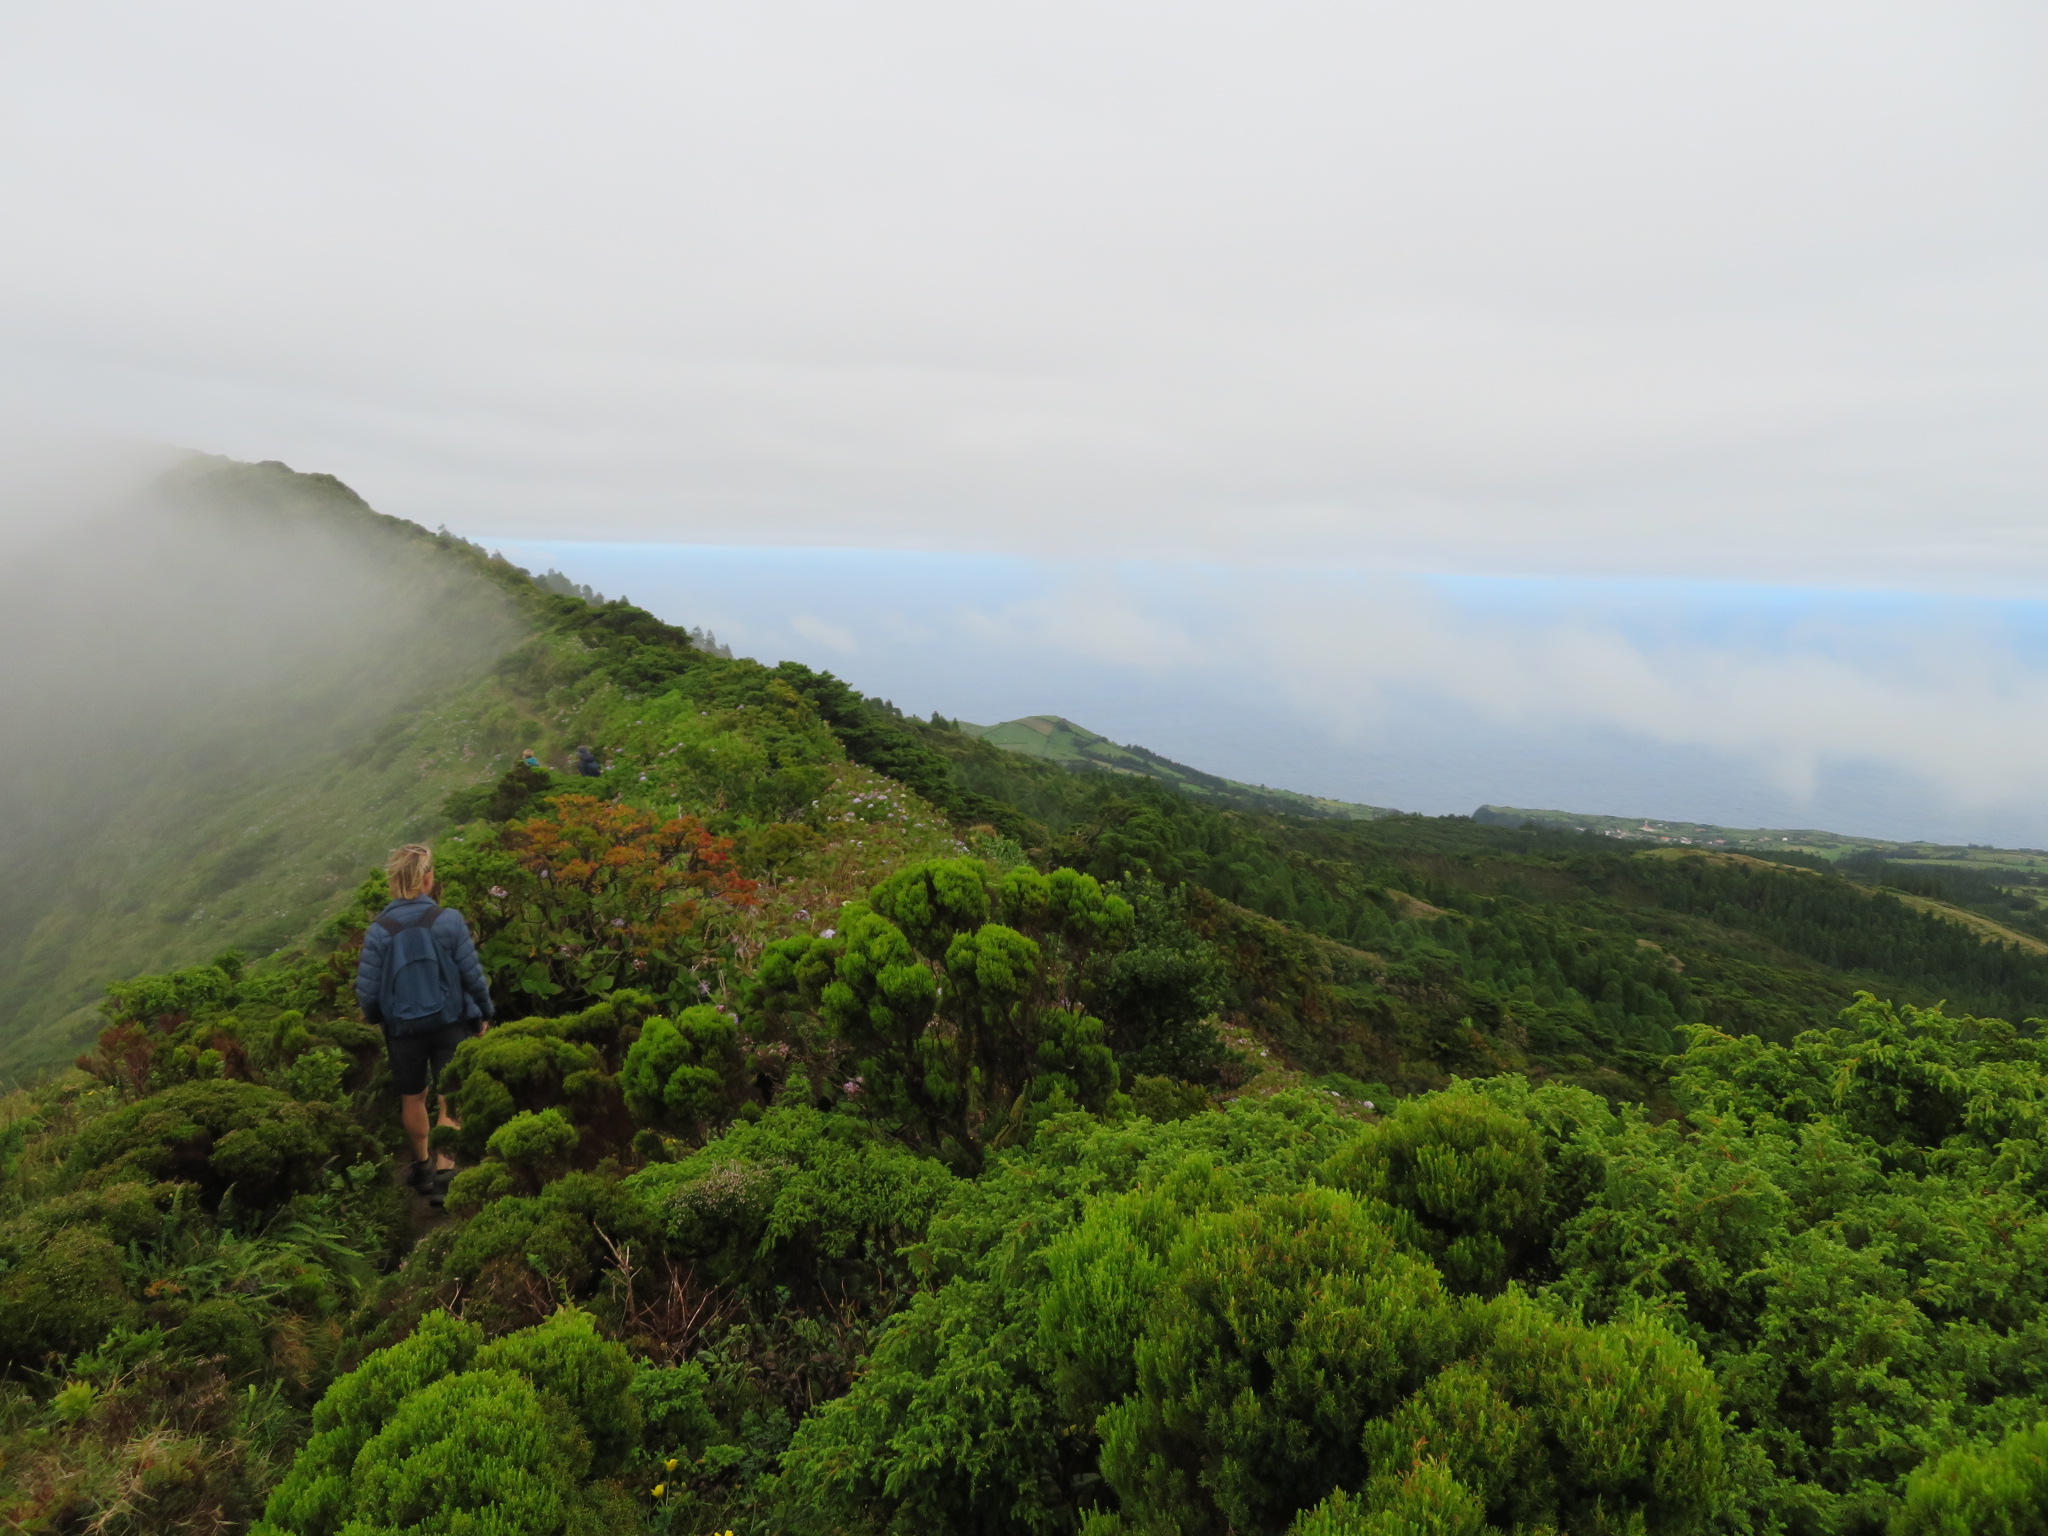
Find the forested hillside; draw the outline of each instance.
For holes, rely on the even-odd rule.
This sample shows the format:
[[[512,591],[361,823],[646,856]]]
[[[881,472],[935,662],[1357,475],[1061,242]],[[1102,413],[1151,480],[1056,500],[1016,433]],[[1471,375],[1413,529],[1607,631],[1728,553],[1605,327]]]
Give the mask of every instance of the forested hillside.
[[[210,721],[290,720],[297,746],[211,782],[200,733],[154,777],[171,844],[140,822],[13,852],[54,896],[0,932],[19,997],[90,971],[105,984],[94,1039],[0,1107],[0,1510],[25,1532],[261,1531],[267,1536],[594,1532],[1363,1533],[1983,1533],[2048,1527],[2048,1053],[2030,1019],[2048,1009],[2048,953],[1988,926],[1966,890],[1910,891],[1896,879],[1453,818],[1328,819],[1225,805],[1126,775],[1078,774],[868,700],[828,673],[730,658],[640,611],[538,583],[460,541],[378,519],[333,483],[211,464],[246,517],[342,521],[376,592],[428,580],[466,638],[399,630],[435,667],[392,690],[281,682],[275,718],[234,697]],[[447,1086],[461,1125],[436,1132],[463,1166],[440,1214],[393,1182],[400,1144],[389,1067],[349,993],[357,949],[386,892],[374,859],[407,836],[432,836],[446,900],[470,917],[501,1022],[457,1053]],[[270,928],[229,931],[118,906],[121,877],[177,896],[239,856],[221,892],[309,892]],[[557,771],[586,742],[605,763],[595,779]],[[132,766],[84,764],[79,782],[132,783]]]
[[[951,722],[961,731],[1008,750],[1057,763],[1075,772],[1103,772],[1150,780],[1230,808],[1341,818],[1371,818],[1392,813],[1386,809],[1232,780],[1178,763],[1142,746],[1119,744],[1059,716],[1030,716],[988,727],[961,721]]]

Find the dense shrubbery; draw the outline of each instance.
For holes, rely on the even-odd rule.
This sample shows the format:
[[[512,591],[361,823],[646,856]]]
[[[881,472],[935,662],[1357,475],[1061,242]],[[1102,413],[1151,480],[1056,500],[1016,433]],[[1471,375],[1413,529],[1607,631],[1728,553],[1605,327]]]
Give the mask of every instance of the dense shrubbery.
[[[1427,1474],[1499,1525],[1587,1529],[1591,1510],[1620,1530],[1640,1516],[1651,1530],[1696,1530],[1726,1497],[1728,1481],[1714,1383],[1694,1348],[1651,1319],[1589,1328],[1525,1292],[1461,1299],[1401,1234],[1403,1212],[1325,1184],[1319,1169],[1351,1163],[1382,1134],[1305,1097],[1260,1101],[1174,1125],[1095,1126],[1075,1116],[1046,1126],[1032,1149],[990,1171],[933,1230],[948,1281],[903,1314],[851,1395],[803,1424],[787,1464],[785,1516],[801,1529],[1280,1531],[1327,1497],[1362,1520],[1396,1506],[1413,1477]]]
[[[899,1253],[922,1236],[931,1213],[956,1182],[938,1162],[914,1154],[850,1115],[795,1106],[773,1109],[758,1122],[740,1125],[679,1162],[653,1165],[631,1177],[632,1191],[658,1215],[667,1249],[700,1269],[708,1280],[765,1298],[781,1294],[822,1300],[872,1288],[878,1275],[896,1272],[896,1284],[908,1284]]]
[[[563,795],[543,815],[507,824],[475,840],[447,845],[436,862],[450,900],[472,920],[478,949],[505,1011],[564,1011],[583,1008],[623,986],[679,997],[687,992],[692,964],[707,950],[706,904],[727,908],[751,901],[753,885],[731,869],[730,841],[713,837],[696,818],[658,819],[647,811],[582,795]]]
[[[479,1329],[436,1312],[403,1342],[377,1353],[332,1386],[313,1414],[312,1437],[270,1500],[253,1536],[364,1536],[387,1531],[602,1533],[633,1510],[617,1483],[593,1480],[616,1470],[639,1445],[642,1417],[631,1362],[623,1348],[600,1337],[584,1315],[565,1309],[540,1325],[485,1343]]]
[[[1835,1025],[1781,1045],[1696,1027],[1668,1089],[1684,1116],[1661,1122],[1582,1090],[1503,1077],[1413,1097],[1363,1119],[1341,1095],[1295,1091],[1155,1120],[1132,1113],[1104,1026],[1071,1032],[1092,997],[1140,1051],[1215,1004],[1222,964],[1162,888],[1135,886],[1136,908],[1088,876],[949,859],[903,869],[839,912],[836,932],[769,944],[741,1012],[621,990],[578,1012],[511,1022],[462,1047],[448,1087],[463,1116],[455,1222],[367,1293],[366,1139],[342,1099],[275,1087],[335,1032],[246,995],[231,963],[123,987],[90,1090],[56,1141],[18,1140],[46,1191],[0,1232],[0,1337],[17,1366],[56,1366],[60,1392],[16,1399],[49,1509],[63,1507],[32,1415],[134,1426],[125,1383],[167,1380],[151,1434],[227,1435],[183,1382],[319,1381],[346,1357],[344,1318],[394,1341],[329,1387],[259,1529],[296,1535],[448,1527],[488,1505],[505,1531],[555,1532],[747,1517],[789,1531],[1226,1532],[2000,1529],[2039,1496],[2033,1439],[2048,1407],[2033,1361],[2048,1292],[2027,1256],[2048,1243],[2048,1049],[2010,1025],[1860,1002]],[[193,1508],[247,1509],[270,1461],[195,1453],[163,1495]]]
[[[838,1090],[895,1133],[967,1167],[977,1165],[984,1146],[1016,1140],[1038,1106],[1105,1107],[1119,1080],[1101,1021],[1085,1013],[1076,995],[1085,991],[1090,963],[1127,943],[1132,909],[1090,877],[1065,869],[1044,877],[1027,868],[1011,869],[993,892],[985,865],[968,858],[915,865],[880,883],[865,901],[844,906],[838,931],[771,943],[762,959],[753,1006],[801,1034],[803,1021],[814,1020],[830,1045],[825,1060],[846,1075]]]
[[[649,994],[624,988],[581,1012],[564,1016],[520,1019],[498,1025],[462,1046],[442,1084],[462,1126],[452,1137],[455,1149],[471,1161],[483,1157],[493,1136],[514,1116],[561,1106],[572,1111],[580,1131],[579,1146],[585,1163],[623,1150],[633,1135],[618,1076],[655,1002]]]

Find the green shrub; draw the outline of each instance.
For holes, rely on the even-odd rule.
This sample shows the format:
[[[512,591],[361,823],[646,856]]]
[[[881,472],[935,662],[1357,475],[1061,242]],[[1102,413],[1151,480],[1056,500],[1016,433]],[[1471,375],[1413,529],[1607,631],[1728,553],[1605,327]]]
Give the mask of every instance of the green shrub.
[[[1187,919],[1185,892],[1168,892],[1155,881],[1137,880],[1122,888],[1134,908],[1133,943],[1111,959],[1098,989],[1118,1054],[1132,1072],[1213,1084],[1228,1054],[1209,1017],[1222,1007],[1224,968],[1215,947],[1196,933]]]
[[[784,939],[766,946],[748,1004],[772,1024],[814,1015],[851,1063],[840,1091],[876,1120],[971,1170],[987,1148],[1017,1141],[1032,1121],[1031,1105],[1106,1108],[1120,1077],[1102,1025],[1061,996],[1081,989],[1085,959],[1128,938],[1130,907],[1089,877],[1065,869],[1050,876],[1013,868],[992,901],[985,867],[972,859],[931,860],[897,872],[875,887],[868,902],[847,903],[832,937]],[[1021,926],[982,919],[997,907]]]
[[[1371,1500],[1358,1500],[1341,1489],[1289,1526],[1289,1536],[1425,1536],[1493,1536],[1495,1528],[1487,1523],[1483,1503],[1457,1481],[1440,1460],[1422,1460],[1403,1476],[1376,1488]]]
[[[512,1117],[491,1134],[485,1146],[489,1155],[512,1167],[519,1186],[529,1193],[536,1192],[553,1175],[564,1171],[568,1156],[580,1140],[578,1131],[557,1108],[538,1112],[526,1111]]]
[[[175,1206],[180,1187],[127,1179],[56,1195],[27,1209],[5,1228],[7,1247],[17,1249],[38,1246],[60,1231],[90,1226],[100,1228],[119,1247],[147,1243],[160,1237],[166,1226],[165,1205]]]
[[[1455,1089],[1399,1104],[1385,1120],[1368,1128],[1331,1160],[1327,1175],[1333,1182],[1391,1206],[1414,1219],[1410,1232],[1456,1289],[1484,1293],[1496,1292],[1520,1267],[1524,1254],[1545,1250],[1549,1234],[1542,1229],[1548,1171],[1539,1134],[1526,1118],[1499,1106],[1464,1084]]]
[[[627,1184],[663,1224],[669,1251],[703,1265],[706,1275],[724,1284],[745,1284],[765,1292],[779,1285],[813,1299],[900,1268],[897,1251],[922,1237],[933,1210],[956,1181],[941,1163],[916,1155],[859,1120],[806,1107],[771,1108],[759,1122],[736,1125],[705,1147],[675,1163],[657,1164],[630,1177]]]
[[[896,872],[875,886],[869,896],[868,907],[901,930],[908,940],[923,953],[943,953],[949,942],[959,934],[976,930],[989,920],[991,903],[986,870],[977,860],[963,858],[934,860]]]
[[[441,813],[457,824],[479,819],[501,823],[530,812],[551,795],[573,788],[576,781],[566,779],[517,761],[495,781],[452,791],[444,800]],[[536,730],[522,729],[511,732],[513,736],[536,735]]]
[[[1471,1330],[1429,1266],[1401,1255],[1386,1227],[1353,1197],[1335,1190],[1311,1190],[1197,1218],[1176,1244],[1135,1351],[1136,1391],[1101,1415],[1102,1473],[1140,1529],[1192,1533],[1282,1529],[1296,1513],[1337,1487],[1361,1485],[1370,1469],[1360,1447],[1361,1432],[1467,1347]]]
[[[218,1358],[223,1373],[232,1379],[250,1375],[265,1365],[268,1355],[264,1331],[243,1304],[230,1298],[218,1298],[193,1306],[172,1337],[177,1349],[197,1359]]]
[[[123,1282],[122,1253],[101,1231],[81,1226],[54,1232],[30,1251],[0,1281],[0,1357],[20,1365],[38,1365],[50,1355],[68,1355],[91,1348],[117,1326],[136,1320],[140,1310]]]
[[[187,1083],[151,1096],[89,1123],[74,1140],[66,1166],[67,1174],[90,1188],[137,1177],[195,1183],[208,1205],[215,1204],[231,1189],[240,1209],[269,1210],[296,1194],[320,1189],[329,1170],[376,1154],[374,1143],[336,1104],[297,1102],[282,1092],[250,1083],[229,1080]]]
[[[355,1064],[347,1052],[335,1046],[322,1046],[306,1050],[296,1056],[275,1078],[277,1085],[299,1100],[337,1101],[343,1098],[347,1079]]]
[[[1440,1461],[1496,1525],[1505,1529],[1622,1530],[1671,1533],[1703,1530],[1725,1497],[1727,1477],[1718,1387],[1694,1348],[1651,1319],[1591,1327],[1558,1317],[1512,1289],[1479,1313],[1482,1342],[1472,1357],[1441,1372],[1391,1415],[1367,1427],[1362,1442],[1376,1475],[1366,1486],[1369,1504],[1405,1483],[1430,1460]]]
[[[438,1313],[428,1316],[411,1337],[374,1355],[331,1387],[314,1412],[313,1435],[273,1494],[252,1536],[392,1536],[403,1531],[454,1536],[553,1536],[591,1528],[592,1505],[604,1497],[585,1486],[596,1456],[615,1462],[637,1443],[641,1412],[630,1392],[634,1372],[621,1347],[598,1338],[587,1317],[565,1310],[537,1327],[480,1346],[479,1329]]]
[[[594,1466],[600,1471],[612,1470],[640,1441],[642,1413],[634,1392],[635,1368],[623,1347],[599,1336],[588,1313],[565,1307],[535,1327],[510,1334],[479,1349],[473,1362],[478,1370],[508,1370],[520,1373],[542,1391],[561,1400],[588,1438]]]
[[[671,1018],[657,1017],[647,1020],[627,1054],[620,1079],[628,1109],[640,1123],[698,1141],[733,1114],[745,1091],[737,1021],[713,1007],[699,1004]]]
[[[646,1256],[660,1251],[661,1226],[650,1204],[609,1171],[567,1173],[533,1194],[508,1193],[487,1203],[469,1220],[434,1233],[415,1250],[401,1292],[415,1297],[460,1291],[466,1315],[487,1320],[494,1329],[531,1321],[561,1299],[592,1303],[607,1272],[614,1273],[620,1247]],[[504,1165],[492,1163],[474,1172],[479,1178]]]
[[[517,1170],[504,1162],[492,1160],[457,1172],[450,1184],[444,1206],[451,1215],[466,1216],[474,1214],[492,1201],[521,1192],[525,1186]]]
[[[481,1159],[492,1135],[517,1114],[555,1109],[568,1116],[579,1132],[579,1156],[586,1164],[629,1147],[633,1131],[616,1074],[653,1003],[645,994],[621,991],[579,1013],[554,1018],[530,1018],[499,1025],[462,1045],[444,1076],[443,1089],[462,1127],[454,1135],[455,1149],[467,1160]]]
[[[208,965],[107,983],[105,1011],[112,1020],[154,1024],[166,1019],[182,1020],[216,1008],[234,998],[241,967],[239,956],[223,957]]]
[[[1322,1100],[1299,1093],[1236,1101],[1223,1111],[1163,1125],[1132,1119],[1106,1124],[1082,1115],[1059,1116],[1039,1126],[1027,1146],[999,1156],[978,1179],[956,1181],[917,1251],[940,1284],[913,1297],[874,1346],[868,1367],[844,1396],[822,1405],[799,1424],[783,1464],[775,1514],[793,1531],[974,1530],[1024,1536],[1072,1529],[1101,1488],[1095,1418],[1135,1377],[1130,1356],[1154,1306],[1146,1281],[1191,1214],[1302,1185],[1356,1127]]]
[[[708,1375],[703,1366],[693,1361],[674,1366],[658,1367],[641,1363],[635,1370],[631,1391],[641,1411],[646,1447],[657,1457],[693,1458],[701,1454],[718,1432],[718,1424],[707,1403]]]
[[[472,1370],[438,1380],[405,1399],[358,1456],[350,1481],[343,1536],[400,1536],[400,1532],[458,1536],[487,1531],[493,1536],[555,1536],[566,1531],[588,1463],[588,1449],[566,1412],[514,1372]]]
[[[1215,1105],[1210,1093],[1198,1083],[1157,1075],[1137,1077],[1128,1091],[1134,1113],[1159,1122],[1178,1120],[1209,1111]]]
[[[313,1409],[311,1437],[269,1499],[258,1532],[270,1536],[335,1536],[352,1513],[354,1501],[353,1473],[360,1454],[410,1396],[466,1367],[481,1341],[481,1329],[438,1312],[428,1315],[409,1338],[369,1356],[360,1367],[335,1381]]]
[[[1907,1482],[1903,1505],[1890,1523],[1891,1536],[2025,1536],[2048,1528],[2048,1420],[2010,1432],[1994,1445],[1965,1445],[1923,1465]]]

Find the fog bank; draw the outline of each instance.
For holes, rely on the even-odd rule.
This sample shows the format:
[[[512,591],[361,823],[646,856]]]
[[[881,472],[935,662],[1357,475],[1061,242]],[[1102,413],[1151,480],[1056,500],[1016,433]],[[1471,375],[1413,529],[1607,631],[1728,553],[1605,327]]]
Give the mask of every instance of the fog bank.
[[[336,481],[192,455],[145,479],[146,454],[67,478],[51,459],[13,477],[0,584],[0,704],[11,748],[0,756],[0,859],[11,875],[0,895],[0,1059],[13,1047],[9,1032],[45,1024],[113,974],[205,957],[193,948],[230,942],[258,952],[297,934],[322,902],[356,879],[420,811],[403,763],[385,762],[404,722],[453,684],[474,679],[517,633],[501,594],[414,530],[373,514]],[[374,768],[388,775],[374,785],[342,779]]]

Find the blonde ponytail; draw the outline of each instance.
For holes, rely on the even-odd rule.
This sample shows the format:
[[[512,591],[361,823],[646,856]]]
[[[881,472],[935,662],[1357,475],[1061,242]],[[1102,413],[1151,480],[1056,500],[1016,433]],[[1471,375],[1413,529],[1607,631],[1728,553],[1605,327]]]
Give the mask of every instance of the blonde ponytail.
[[[387,864],[389,888],[394,899],[407,899],[417,897],[425,893],[432,880],[433,869],[431,849],[421,844],[409,844],[396,849],[391,855]]]

